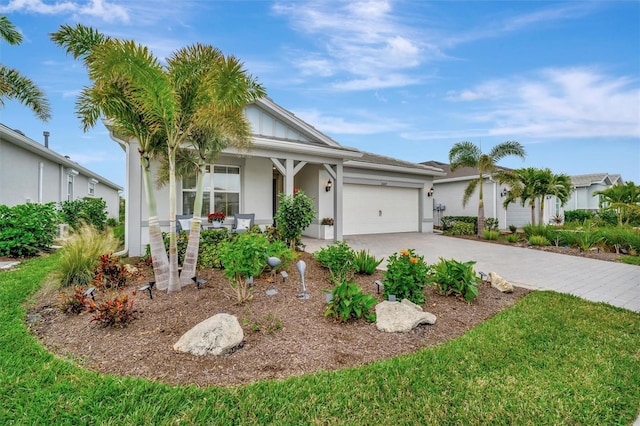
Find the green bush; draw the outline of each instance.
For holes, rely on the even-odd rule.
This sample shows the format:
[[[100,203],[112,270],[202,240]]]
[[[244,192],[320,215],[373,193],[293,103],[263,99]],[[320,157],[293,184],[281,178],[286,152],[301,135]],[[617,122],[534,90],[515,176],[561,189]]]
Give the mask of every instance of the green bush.
[[[364,274],[371,275],[375,272],[377,268],[382,262],[385,258],[376,259],[375,256],[369,254],[369,250],[365,251],[364,249],[355,253],[354,263],[356,272],[359,274]]]
[[[500,232],[496,230],[493,230],[483,229],[482,234],[483,234],[483,238],[487,240],[497,240],[500,235]]]
[[[595,215],[595,219],[599,222],[601,222],[601,226],[614,226],[618,225],[618,220],[616,211],[612,209],[605,210],[601,210]]]
[[[543,224],[536,225],[528,224],[523,227],[523,233],[528,240],[532,236],[542,236],[550,240],[551,240],[550,236],[551,232],[557,231],[550,226]]]
[[[549,246],[550,244],[549,240],[544,236],[542,235],[532,235],[529,239],[528,241],[530,245],[535,246]]]
[[[55,207],[55,203],[40,204],[34,203],[29,203],[10,207],[0,204],[0,256],[32,256],[43,250],[50,250],[56,236],[59,217]]]
[[[219,252],[219,245],[224,241],[237,237],[239,234],[231,232],[226,228],[223,227],[218,229],[207,229],[201,230],[198,259],[198,268],[221,268]],[[181,244],[178,251],[184,253],[186,250],[186,244],[183,248],[182,245],[187,243],[184,239],[179,239]],[[168,247],[168,237],[165,241],[165,247]]]
[[[594,218],[594,213],[590,211],[582,210],[566,210],[564,213],[565,222],[576,222],[581,223],[586,220],[590,220]]]
[[[261,234],[245,232],[240,234],[235,239],[223,241],[219,246],[220,260],[224,268],[224,274],[229,281],[231,287],[235,290],[238,303],[243,303],[252,299],[251,291],[247,280],[251,277],[256,277],[263,271],[266,266],[266,253],[268,249],[268,244],[267,237]]]
[[[473,231],[471,235],[477,235],[477,216],[445,216],[441,218],[441,223],[443,232],[446,233],[452,229],[455,223],[461,222],[466,223],[473,225]]]
[[[461,222],[455,222],[452,227],[447,233],[454,235],[474,235],[476,234],[474,225],[472,224]]]
[[[620,253],[620,249],[624,249],[628,250],[630,248],[628,244],[628,236],[632,231],[631,229],[618,226],[613,227],[608,227],[600,229],[599,232],[603,239],[603,243],[617,253]]]
[[[633,250],[637,253],[640,253],[640,232],[636,231],[635,232],[631,232],[627,235],[626,240],[627,243],[631,250]]]
[[[416,255],[412,248],[407,250],[401,250],[400,254],[394,253],[388,257],[387,268],[383,276],[384,294],[387,299],[390,294],[395,295],[398,300],[407,299],[417,304],[421,305],[425,300],[424,288],[428,281],[427,273],[429,268],[424,261],[424,257]]]
[[[439,262],[432,266],[429,276],[429,282],[433,283],[440,294],[447,295],[453,294],[461,296],[468,302],[476,298],[478,294],[478,289],[477,285],[480,280],[473,268],[475,261],[460,262],[453,259],[447,260],[440,258]]]
[[[513,234],[508,234],[504,236],[504,238],[507,242],[512,243],[517,243],[519,240],[520,236],[516,233],[511,233]]]
[[[100,261],[100,256],[113,253],[118,248],[118,243],[111,232],[100,232],[90,225],[84,225],[73,232],[60,251],[61,253],[60,261],[57,273],[60,283],[63,287],[74,286],[84,286],[92,282],[94,278],[96,268]]]
[[[268,256],[278,257],[282,262],[279,268],[281,269],[288,270],[290,263],[294,261],[297,257],[297,255],[288,245],[288,244],[281,240],[275,240],[271,242],[268,242]]]
[[[597,230],[594,230],[589,227],[587,227],[581,231],[576,232],[577,240],[579,248],[583,251],[587,251],[601,242],[603,238]]]
[[[498,231],[499,229],[499,220],[498,218],[488,217],[489,218],[485,218],[484,226],[485,230],[494,231]]]
[[[358,319],[364,317],[368,321],[374,322],[377,319],[375,313],[371,311],[377,302],[377,299],[371,295],[363,293],[361,287],[352,282],[344,281],[334,287],[330,293],[332,297],[325,312],[325,316],[330,316],[342,322],[346,322],[352,318]]]
[[[62,220],[73,228],[78,228],[83,223],[88,223],[100,230],[104,229],[107,222],[106,202],[101,198],[94,198],[86,197],[86,198],[69,201],[64,201],[60,203],[60,213]]]
[[[339,241],[326,246],[314,253],[314,258],[323,266],[329,268],[331,282],[338,283],[352,279],[355,272],[355,253],[345,241]]]
[[[315,209],[313,199],[305,195],[303,191],[297,191],[291,196],[283,194],[279,194],[279,207],[274,219],[279,232],[285,240],[289,242],[291,249],[295,250],[298,241],[301,239],[302,233],[311,223],[315,218]]]
[[[517,231],[517,226],[512,224],[510,226],[509,224],[509,229],[511,233],[515,234]]]

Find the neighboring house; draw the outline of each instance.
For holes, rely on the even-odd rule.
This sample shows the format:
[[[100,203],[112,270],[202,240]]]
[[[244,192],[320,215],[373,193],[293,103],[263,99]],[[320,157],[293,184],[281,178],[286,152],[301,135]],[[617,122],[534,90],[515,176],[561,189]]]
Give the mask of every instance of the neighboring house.
[[[616,184],[624,184],[624,182],[619,174],[597,173],[599,174],[591,174],[571,176],[571,180],[574,187],[574,190],[570,198],[565,207],[568,210],[585,210],[596,211],[600,209],[600,196],[594,196],[594,192],[605,190]]]
[[[433,232],[433,212],[428,193],[434,177],[443,175],[441,169],[363,152],[343,146],[267,98],[263,98],[248,106],[244,112],[253,130],[252,147],[249,151],[224,150],[206,177],[203,214],[204,222],[209,211],[224,210],[227,214],[226,226],[230,225],[234,213],[255,213],[255,224],[265,227],[273,224],[273,219],[278,207],[278,194],[293,194],[297,188],[314,199],[317,214],[316,219],[305,231],[306,236],[321,238],[321,220],[325,217],[334,218],[334,240],[342,240],[343,235],[402,232]],[[143,254],[148,243],[148,214],[141,177],[141,169],[136,140],[121,140],[112,130],[110,135],[127,152],[126,211],[126,244],[131,256]],[[195,179],[185,179],[177,184],[177,214],[192,214]],[[169,226],[169,192],[166,186],[156,191],[159,221],[165,231]],[[157,171],[158,163],[152,165],[152,173]]]
[[[24,135],[21,131],[12,129],[0,123],[0,204],[12,206],[31,202],[35,203],[62,202],[90,197],[101,198],[106,202],[108,217],[118,219],[119,209],[119,193],[122,188],[48,148],[48,132],[44,132],[44,144],[40,144]]]

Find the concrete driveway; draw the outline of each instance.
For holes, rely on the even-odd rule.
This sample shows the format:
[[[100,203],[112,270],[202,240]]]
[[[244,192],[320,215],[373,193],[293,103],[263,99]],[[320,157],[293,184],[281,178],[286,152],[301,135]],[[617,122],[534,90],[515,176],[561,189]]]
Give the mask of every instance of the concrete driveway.
[[[354,250],[367,249],[377,257],[386,257],[403,249],[415,249],[416,253],[424,256],[426,263],[435,263],[441,258],[463,261],[476,260],[475,270],[487,273],[493,270],[515,285],[537,289],[551,290],[575,295],[590,301],[606,303],[634,311],[640,312],[640,266],[604,261],[497,244],[485,243],[449,237],[438,234],[405,233],[389,234],[346,236],[345,240]],[[331,241],[305,238],[306,251],[313,252],[331,243]]]

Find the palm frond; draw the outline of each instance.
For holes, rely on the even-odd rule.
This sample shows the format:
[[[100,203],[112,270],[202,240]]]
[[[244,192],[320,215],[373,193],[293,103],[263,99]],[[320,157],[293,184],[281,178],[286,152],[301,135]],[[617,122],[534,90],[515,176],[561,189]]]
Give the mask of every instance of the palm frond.
[[[15,26],[5,15],[0,15],[0,36],[3,40],[12,45],[19,45],[23,40],[22,36],[20,32],[16,30]]]
[[[24,76],[17,70],[0,65],[0,105],[4,105],[2,98],[16,99],[21,103],[31,109],[40,120],[45,121],[51,119],[51,107],[43,92],[28,78]]]

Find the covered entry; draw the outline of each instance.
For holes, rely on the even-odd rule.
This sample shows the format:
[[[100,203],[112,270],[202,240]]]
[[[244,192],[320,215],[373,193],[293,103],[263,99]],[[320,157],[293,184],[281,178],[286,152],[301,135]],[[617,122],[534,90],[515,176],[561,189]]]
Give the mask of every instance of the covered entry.
[[[419,232],[419,224],[420,205],[419,201],[420,191],[416,188],[390,186],[355,184],[344,184],[343,201],[344,235],[407,232]]]

